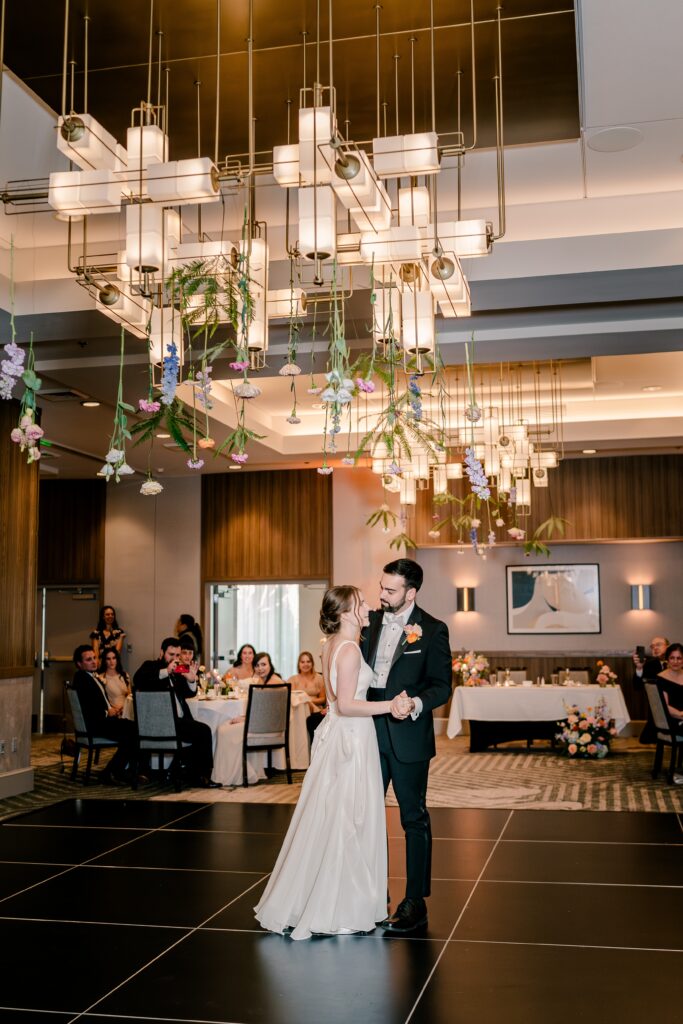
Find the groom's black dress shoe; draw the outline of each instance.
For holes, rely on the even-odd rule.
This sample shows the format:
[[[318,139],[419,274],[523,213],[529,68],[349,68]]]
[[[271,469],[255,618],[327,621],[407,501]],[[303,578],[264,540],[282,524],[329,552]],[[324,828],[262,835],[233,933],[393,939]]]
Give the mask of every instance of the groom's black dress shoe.
[[[405,898],[399,905],[394,913],[381,923],[381,927],[390,933],[399,934],[407,933],[427,924],[427,908],[423,898]]]

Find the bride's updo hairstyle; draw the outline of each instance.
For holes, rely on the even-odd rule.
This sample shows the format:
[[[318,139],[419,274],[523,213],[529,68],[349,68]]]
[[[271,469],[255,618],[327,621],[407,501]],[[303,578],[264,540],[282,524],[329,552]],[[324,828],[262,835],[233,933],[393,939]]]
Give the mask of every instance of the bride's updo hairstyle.
[[[360,591],[355,586],[339,586],[328,589],[323,598],[320,615],[319,623],[321,631],[328,636],[338,633],[341,623],[341,615],[353,608],[358,609],[361,603]]]

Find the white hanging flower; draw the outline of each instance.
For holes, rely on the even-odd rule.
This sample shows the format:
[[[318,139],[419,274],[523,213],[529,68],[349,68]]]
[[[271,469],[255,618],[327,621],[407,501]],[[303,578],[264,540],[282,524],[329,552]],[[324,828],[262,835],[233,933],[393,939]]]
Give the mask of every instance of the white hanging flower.
[[[124,461],[121,466],[118,467],[117,472],[118,475],[134,475],[135,470],[132,468]]]
[[[163,491],[163,485],[159,482],[151,478],[144,481],[140,489],[140,493],[146,496],[155,496]]]
[[[347,404],[351,402],[353,397],[352,393],[349,389],[345,387],[341,387],[338,391],[336,395],[336,400],[341,404]]]
[[[234,392],[237,397],[247,399],[255,398],[261,395],[261,389],[249,381],[244,381],[241,383],[234,386]]]
[[[294,363],[287,363],[281,367],[279,371],[279,375],[286,376],[295,376],[300,374],[301,370],[299,366]]]
[[[103,477],[107,479],[114,475],[114,470],[111,464],[107,462],[105,463],[98,472],[97,475],[99,477]]]
[[[106,462],[112,464],[119,462],[125,458],[125,451],[113,448],[109,450],[106,456]]]
[[[330,387],[324,390],[320,396],[322,403],[331,402],[335,402],[337,399],[337,392],[334,388]]]
[[[293,424],[300,424],[301,420],[298,416],[294,415],[289,415],[286,419],[288,423]]]

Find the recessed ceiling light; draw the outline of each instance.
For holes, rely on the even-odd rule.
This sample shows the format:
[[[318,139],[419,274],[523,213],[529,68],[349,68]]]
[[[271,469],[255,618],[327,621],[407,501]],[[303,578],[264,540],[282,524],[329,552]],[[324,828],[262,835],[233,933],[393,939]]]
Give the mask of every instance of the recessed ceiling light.
[[[239,470],[243,467],[241,465],[232,463],[234,464],[230,464],[228,468],[231,470]]]
[[[100,402],[95,400],[83,400],[81,403],[82,406],[86,408],[95,408],[100,406]]]
[[[588,455],[596,454],[597,450],[595,449],[584,449],[583,448],[582,453]]]
[[[320,410],[324,408],[324,404],[322,403],[315,403],[310,406],[314,410]]]
[[[158,433],[157,432],[156,437],[160,439],[169,439],[171,435],[168,433]]]
[[[662,390],[662,385],[650,385],[648,386],[643,386],[642,389],[645,392],[657,392]]]

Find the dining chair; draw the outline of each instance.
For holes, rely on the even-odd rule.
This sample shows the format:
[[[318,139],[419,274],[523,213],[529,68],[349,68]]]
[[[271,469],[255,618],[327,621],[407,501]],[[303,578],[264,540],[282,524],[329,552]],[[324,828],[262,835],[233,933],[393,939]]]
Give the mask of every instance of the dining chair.
[[[170,773],[176,792],[180,792],[181,788],[180,762],[182,753],[193,744],[189,741],[182,741],[178,734],[178,721],[175,702],[171,691],[143,691],[133,690],[133,696],[137,734],[136,751],[132,774],[132,789],[138,789],[138,767],[143,753],[158,756],[159,770],[163,768],[163,755],[169,753],[175,755],[171,764]]]
[[[673,784],[677,759],[680,767],[680,761],[683,754],[683,734],[677,730],[681,723],[670,715],[667,704],[663,699],[659,686],[656,682],[649,682],[645,681],[644,687],[657,732],[655,757],[651,774],[653,778],[657,778],[662,766],[664,747],[668,745],[671,749],[671,758],[667,778],[668,784]]]
[[[561,684],[567,679],[571,680],[582,685],[591,685],[591,673],[589,668],[585,667],[572,667],[568,668],[560,668],[556,669]]]
[[[247,769],[247,754],[256,751],[268,751],[268,768],[272,768],[272,750],[284,749],[288,785],[292,783],[292,779],[289,750],[289,730],[291,699],[291,686],[288,682],[279,684],[254,684],[250,686],[244,728],[242,753],[243,787],[248,786]]]
[[[76,780],[80,759],[81,749],[86,749],[88,753],[83,781],[83,785],[87,785],[89,781],[93,759],[95,753],[96,762],[101,749],[118,747],[118,743],[110,738],[95,736],[88,730],[82,710],[80,699],[78,694],[72,687],[67,684],[67,694],[74,726],[75,742],[75,750],[71,775],[72,780]]]
[[[526,667],[517,668],[509,670],[509,680],[515,683],[519,684],[523,682],[528,678]],[[504,668],[497,668],[496,673],[498,682],[505,681],[507,670]]]

